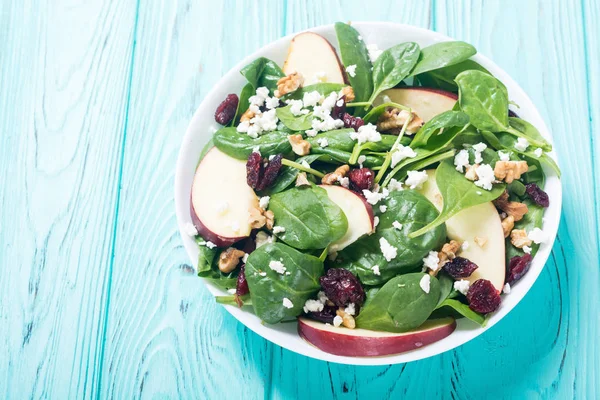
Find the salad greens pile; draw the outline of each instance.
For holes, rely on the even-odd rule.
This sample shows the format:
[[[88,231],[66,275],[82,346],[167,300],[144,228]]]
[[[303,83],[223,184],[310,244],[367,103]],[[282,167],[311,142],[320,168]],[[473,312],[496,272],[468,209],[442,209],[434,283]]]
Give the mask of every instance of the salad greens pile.
[[[210,237],[197,236],[200,252],[198,275],[229,291],[231,295],[217,297],[224,304],[252,305],[257,316],[269,324],[304,316],[340,326],[342,310],[354,318],[356,327],[389,332],[403,332],[420,327],[426,320],[445,316],[464,317],[483,325],[487,314],[498,307],[501,289],[505,291],[526,272],[543,239],[542,220],[547,201],[544,197],[545,169],[561,174],[554,160],[546,154],[553,148],[535,127],[509,110],[510,100],[506,86],[470,57],[476,55],[475,47],[463,42],[443,42],[422,48],[415,42],[402,43],[380,52],[364,42],[358,31],[349,24],[339,23],[335,25],[345,82],[311,81],[299,71],[286,74],[274,61],[260,57],[240,70],[248,82],[241,90],[235,111],[214,135],[202,155],[213,147],[235,159],[247,161],[247,167],[275,174],[267,188],[256,192],[267,222],[233,245],[244,253],[235,269],[226,273],[218,266],[226,246],[213,246]],[[468,215],[470,208],[492,202],[498,208],[497,225],[504,229],[505,258],[499,282],[493,282],[494,291],[484,290],[464,273],[464,265],[478,272],[479,280],[488,280],[488,267],[467,259],[468,246],[491,247],[483,238],[457,237],[448,224],[459,215]],[[326,185],[342,187],[361,197],[372,220],[372,230],[341,246],[340,241],[354,228],[360,210],[349,212],[326,191]],[[322,278],[331,268],[348,270],[365,290],[362,304],[338,304],[336,288],[322,286]],[[398,102],[395,90],[422,96],[445,96],[451,104],[423,122],[420,109]],[[284,91],[283,81],[289,77],[300,81],[293,90]],[[268,168],[275,156],[281,156],[281,168]],[[255,153],[260,154],[260,166],[250,163]],[[437,204],[431,190],[439,191]],[[299,144],[309,151],[297,150]]]

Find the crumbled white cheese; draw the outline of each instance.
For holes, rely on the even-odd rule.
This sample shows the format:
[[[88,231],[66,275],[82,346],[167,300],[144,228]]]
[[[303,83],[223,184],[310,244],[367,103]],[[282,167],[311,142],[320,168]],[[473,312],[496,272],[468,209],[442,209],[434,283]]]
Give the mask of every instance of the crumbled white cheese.
[[[320,71],[316,73],[314,79],[315,82],[326,82],[327,80],[327,75],[324,71]]]
[[[379,223],[379,218],[380,217],[376,216],[374,218],[374,227],[377,227]]]
[[[339,327],[341,326],[343,321],[342,317],[336,315],[333,320],[333,324],[335,327]]]
[[[302,99],[304,107],[313,107],[317,105],[321,100],[322,96],[318,91],[313,91],[311,92],[305,92]]]
[[[360,155],[357,160],[360,167],[362,168],[364,163],[366,160],[366,156],[364,155]]]
[[[407,177],[405,181],[405,184],[410,187],[410,189],[420,188],[424,182],[425,183],[428,179],[428,176],[426,172],[427,171],[408,171],[407,173]]]
[[[248,121],[241,122],[236,129],[241,133],[245,133],[250,137],[257,138],[261,133],[274,130],[277,128],[278,119],[276,115],[275,107],[279,106],[279,99],[276,97],[268,97],[269,91],[267,87],[261,87],[256,90],[256,94],[249,98],[249,110],[255,114],[253,118]],[[263,113],[259,108],[264,105],[266,101],[266,106],[269,110]]]
[[[305,313],[312,312],[318,312],[322,311],[324,307],[324,303],[319,301],[320,300],[314,300],[310,299],[306,301],[304,306],[303,309]]]
[[[278,273],[283,275],[286,271],[286,268],[282,262],[277,260],[274,260],[269,262],[269,268],[274,271]]]
[[[259,274],[262,278],[263,277],[267,276],[267,273],[263,271],[264,272],[259,272]]]
[[[464,251],[468,249],[470,245],[468,241],[464,241],[462,245],[461,246],[461,250]]]
[[[503,293],[505,294],[509,294],[511,291],[511,287],[509,283],[506,283],[503,288]]]
[[[523,252],[527,254],[531,254],[532,250],[533,249],[529,246],[524,245],[522,248]]]
[[[317,295],[319,302],[322,302],[320,303],[325,304],[328,299],[328,298],[324,292],[323,291],[319,291]]]
[[[454,159],[454,165],[456,166],[456,170],[462,173],[464,172],[464,167],[467,167],[469,164],[469,155],[468,150],[464,149],[459,151],[456,155]]]
[[[308,137],[315,137],[318,133],[319,132],[315,129],[309,129],[305,131]]]
[[[431,278],[429,274],[425,274],[421,279],[419,283],[419,284],[421,288],[425,293],[429,293],[430,291]]]
[[[395,229],[400,230],[403,228],[403,224],[401,224],[401,223],[397,221],[393,221],[392,225]]]
[[[285,232],[285,227],[279,226],[274,226],[273,229],[273,233],[276,234],[282,233]]]
[[[360,144],[367,142],[378,142],[382,140],[381,135],[376,129],[376,125],[369,123],[358,128],[358,131],[350,133],[350,137],[354,140],[357,140],[357,143]]]
[[[293,304],[288,298],[283,298],[282,303],[284,307],[289,309],[293,308],[294,305]]]
[[[381,275],[380,270],[378,265],[375,265],[371,267],[371,269],[374,275],[379,275],[377,276]]]
[[[510,153],[506,152],[498,151],[497,153],[501,161],[510,161]]]
[[[329,145],[328,140],[327,138],[320,138],[316,140],[318,141],[317,142],[320,147],[323,148],[327,147]]]
[[[529,142],[527,139],[520,137],[519,137],[514,147],[519,151],[523,151],[522,152],[526,151],[527,147],[529,147]]]
[[[372,205],[376,205],[378,202],[384,198],[384,194],[383,193],[379,193],[365,189],[362,192],[367,202]]]
[[[387,210],[387,206],[385,205],[381,205],[380,204],[379,209],[381,213],[385,213]]]
[[[346,68],[346,71],[350,77],[355,77],[356,75],[356,70],[357,66],[358,65],[354,64],[349,66]]]
[[[355,305],[354,303],[349,303],[345,309],[344,310],[345,313],[354,316],[356,312]]]
[[[399,181],[393,178],[392,178],[389,183],[387,187],[388,187],[389,191],[399,191],[403,190],[402,182]]]
[[[543,153],[543,150],[540,148],[538,148],[534,150],[533,153],[537,158],[541,157]]]
[[[249,256],[248,252],[247,254],[246,252],[242,258],[242,262],[245,263],[247,262]]]
[[[466,296],[470,287],[470,282],[466,280],[460,279],[462,280],[455,281],[453,285],[454,289]]]
[[[302,115],[303,104],[302,100],[297,100],[291,99],[286,101],[286,102],[290,107],[290,111],[294,116],[298,116]]]
[[[280,102],[279,98],[275,97],[270,97],[265,100],[265,105],[267,109],[273,109],[279,106],[279,102]]]
[[[376,61],[383,52],[384,51],[380,50],[377,44],[369,44],[367,46],[366,45],[370,60],[372,63]]]
[[[193,223],[187,222],[184,227],[184,229],[187,235],[191,237],[194,237],[198,235],[198,232]]]
[[[417,156],[416,152],[410,147],[399,144],[396,148],[392,150],[391,167],[394,168],[398,163],[407,158],[413,158]]]
[[[270,196],[264,196],[259,199],[259,207],[266,210],[269,204],[270,198]]]
[[[349,188],[349,186],[350,182],[348,177],[343,177],[339,176],[337,180],[340,184],[341,186],[345,188]]]
[[[438,253],[435,251],[430,251],[426,257],[422,260],[425,269],[429,269],[433,271],[437,271],[439,268],[439,260]]]
[[[381,251],[385,259],[389,262],[393,259],[397,257],[397,248],[393,246],[388,242],[386,238],[382,237],[381,237],[379,241]]]
[[[492,184],[495,180],[494,170],[492,168],[489,164],[482,164],[474,169],[479,179],[474,182],[476,186],[480,187],[486,190],[492,190],[493,185]]]
[[[488,146],[484,143],[480,142],[480,143],[473,145],[472,147],[474,151],[474,160],[475,164],[479,164],[483,161],[483,157],[482,159],[481,154],[487,147]]]
[[[273,237],[262,231],[259,231],[256,236],[255,242],[256,246],[256,248],[258,248],[265,244],[270,243],[274,241]]]
[[[528,238],[532,240],[534,243],[539,244],[545,241],[546,239],[546,235],[541,229],[536,227],[532,231],[527,234]]]

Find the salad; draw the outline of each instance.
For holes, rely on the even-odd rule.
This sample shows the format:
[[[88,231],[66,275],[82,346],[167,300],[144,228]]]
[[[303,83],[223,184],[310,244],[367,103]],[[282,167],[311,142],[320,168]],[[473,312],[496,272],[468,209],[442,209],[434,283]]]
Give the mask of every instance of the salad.
[[[471,58],[477,49],[461,41],[441,42],[424,48],[410,41],[384,50],[364,42],[360,33],[348,23],[336,23],[337,49],[319,34],[304,32],[293,37],[283,66],[261,56],[240,70],[247,82],[238,94],[230,94],[216,107],[215,119],[221,126],[201,153],[191,192],[189,233],[199,246],[198,275],[224,290],[216,302],[245,308],[268,324],[298,320],[298,334],[325,352],[348,356],[377,356],[395,354],[424,346],[452,334],[460,317],[482,326],[528,269],[540,245],[546,238],[541,221],[550,200],[544,189],[544,166],[561,175],[555,162],[546,153],[553,149],[535,127],[508,109],[511,102],[505,85]]]

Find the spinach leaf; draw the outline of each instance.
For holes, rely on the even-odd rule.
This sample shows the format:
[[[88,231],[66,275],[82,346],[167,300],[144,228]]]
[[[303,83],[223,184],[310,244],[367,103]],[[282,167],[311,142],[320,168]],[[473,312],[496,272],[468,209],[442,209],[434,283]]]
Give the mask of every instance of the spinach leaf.
[[[455,156],[455,150],[449,147],[447,147],[435,152],[430,152],[422,148],[416,149],[417,157],[404,160],[395,167],[387,176],[382,185],[385,188],[393,178],[400,181],[406,178],[409,170],[415,170],[419,171],[434,164],[438,163]]]
[[[300,186],[272,195],[269,204],[269,210],[273,211],[276,225],[285,228],[285,232],[278,237],[289,245],[299,249],[323,249],[330,243],[339,239],[346,233],[348,226],[347,218],[339,206],[330,200],[325,189],[315,186]]]
[[[347,78],[354,91],[356,97],[355,102],[361,102],[366,101],[370,96],[373,90],[372,75],[371,69],[372,65],[370,61],[365,43],[359,39],[359,33],[350,25],[345,23],[337,22],[335,26],[342,61],[345,67],[356,65],[356,73],[354,77],[347,73]]]
[[[314,153],[321,154],[325,156],[320,159],[320,161],[337,164],[337,163],[341,163],[346,164],[351,160],[352,153],[345,151],[336,149],[330,146],[323,148],[318,147],[314,147],[310,150]],[[384,161],[384,157],[373,155],[366,155],[366,159],[363,165],[370,168],[377,167],[382,165]]]
[[[251,96],[255,94],[255,91],[253,87],[249,82],[243,88],[240,93],[238,105],[235,116],[232,123],[232,126],[239,124],[242,115],[248,110],[249,106],[249,100]]]
[[[373,66],[373,78],[374,90],[368,101],[371,104],[379,94],[383,91],[394,87],[407,77],[417,61],[420,53],[418,44],[411,42],[407,42],[395,46],[386,50],[378,57]]]
[[[294,115],[290,110],[292,105],[288,105],[288,106],[276,108],[276,112],[277,116],[281,122],[288,128],[294,131],[302,131],[312,128],[312,123],[313,117],[312,112],[307,114],[302,114],[298,116]]]
[[[356,318],[356,324],[359,328],[390,332],[404,332],[416,328],[426,321],[435,308],[440,296],[440,288],[436,277],[431,277],[429,293],[425,293],[420,286],[420,281],[425,274],[419,273],[411,273],[393,278],[386,283],[363,308]]]
[[[460,41],[449,41],[447,42],[442,42],[431,45],[422,49],[417,63],[411,73],[411,76],[457,64],[466,60],[477,53],[476,49],[470,44]]]
[[[301,172],[296,168],[283,165],[275,181],[263,194],[270,195],[284,191],[286,189],[294,183],[299,172]],[[311,164],[323,155],[317,154],[311,154],[297,159],[296,162],[301,164],[304,160],[309,164]]]
[[[264,157],[277,154],[284,154],[291,151],[291,146],[288,140],[288,133],[276,131],[270,132],[263,135],[256,139],[254,139],[245,134],[238,133],[235,127],[229,127],[218,130],[213,137],[214,143],[217,148],[228,155],[237,159],[246,160],[256,146]]]
[[[459,135],[456,136],[452,141],[452,145],[456,148],[461,148],[465,145],[474,145],[481,142],[484,142],[484,139],[479,131],[472,125],[468,125],[465,129],[461,131]]]
[[[485,131],[497,132],[506,130],[508,126],[508,93],[506,87],[499,80],[488,74],[480,71],[471,70],[460,73],[455,80],[459,88],[459,103],[462,111],[469,115],[471,124],[480,130]]]
[[[452,92],[459,91],[455,81],[456,76],[462,72],[469,70],[475,70],[490,74],[486,69],[476,62],[472,60],[466,60],[459,63],[417,75],[416,78],[422,86],[441,89]]]
[[[464,128],[469,122],[469,116],[463,112],[459,111],[446,111],[434,117],[422,126],[416,134],[411,143],[411,148],[424,147],[432,136],[436,135],[440,135],[440,131],[455,127]],[[447,144],[448,141],[444,140]]]
[[[275,62],[264,57],[259,57],[251,63],[242,68],[240,72],[248,81],[255,90],[260,87],[267,87],[271,94],[277,89],[277,81],[285,75],[279,66]]]
[[[450,276],[443,272],[439,272],[437,276],[438,281],[440,285],[440,296],[437,303],[436,308],[448,298],[453,291],[454,280]]]
[[[453,299],[447,299],[437,306],[435,312],[432,314],[437,318],[443,316],[450,316],[457,317],[461,316],[466,318],[482,326],[486,325],[485,324],[485,316],[474,311],[469,308],[469,306],[457,300]]]
[[[349,152],[352,151],[354,145],[356,142],[349,136],[355,130],[351,128],[344,129],[340,129],[322,132],[313,137],[307,137],[306,139],[311,145],[311,152],[319,152],[321,148],[317,142],[321,139],[327,139],[328,145],[326,148],[330,148]]]
[[[552,145],[546,141],[537,129],[537,128],[528,122],[522,119],[514,117],[509,117],[509,125],[514,129],[508,132],[517,136],[525,138],[532,144],[538,147],[541,147],[545,151],[552,151]]]
[[[252,299],[252,304],[257,316],[267,323],[276,323],[288,318],[292,318],[301,314],[305,302],[319,291],[320,287],[319,278],[324,272],[323,263],[316,257],[302,253],[282,243],[270,243],[262,246],[252,252],[248,258],[245,269],[245,273]],[[269,268],[270,261],[280,261],[286,269],[285,273],[281,274]],[[284,299],[290,300],[292,304],[291,308],[284,307]]]
[[[231,289],[236,287],[238,270],[235,270],[227,274],[222,273],[218,268],[217,263],[217,254],[221,251],[216,248],[210,249],[203,245],[199,245],[198,276],[225,290]],[[195,240],[199,243],[204,243],[204,239],[199,237]]]
[[[522,202],[527,205],[528,211],[520,221],[515,222],[514,229],[523,229],[528,233],[537,227],[541,229],[543,222],[544,208],[534,203],[530,199],[526,199]],[[520,249],[512,245],[512,244],[509,236],[506,240],[506,259],[507,265],[512,257],[525,255],[522,249]],[[538,250],[540,245],[532,242],[531,249],[532,247],[531,256],[534,257]]]
[[[291,93],[285,95],[281,97],[282,102],[289,99],[302,99],[305,93],[316,91],[322,95],[325,96],[329,95],[332,92],[338,92],[347,85],[343,84],[323,82],[325,83],[318,83],[302,87],[295,91]]]
[[[198,267],[198,274],[203,273],[211,270],[217,254],[217,249],[213,248],[211,249],[204,245],[198,245],[199,250]],[[204,239],[200,239],[196,241],[204,243]]]
[[[495,184],[491,191],[485,190],[477,186],[466,178],[459,172],[455,168],[451,160],[446,160],[440,164],[436,170],[436,182],[443,199],[443,207],[442,211],[436,219],[424,227],[415,232],[410,233],[408,237],[415,238],[425,233],[443,223],[462,210],[473,206],[492,201],[498,197],[505,191],[505,184]]]
[[[391,192],[386,200],[379,202],[387,207],[386,213],[379,213],[379,223],[375,232],[362,238],[339,252],[335,265],[349,270],[359,277],[362,283],[366,285],[378,285],[401,273],[413,270],[432,249],[436,249],[442,246],[446,237],[445,225],[440,225],[435,229],[416,239],[409,239],[408,234],[434,221],[438,213],[437,209],[422,195],[412,190]],[[382,253],[380,241],[381,237],[386,239],[391,246],[397,248],[397,256],[388,262]],[[397,229],[393,226],[394,220],[402,224],[402,229]],[[379,275],[375,274],[371,268],[375,265],[379,266]]]

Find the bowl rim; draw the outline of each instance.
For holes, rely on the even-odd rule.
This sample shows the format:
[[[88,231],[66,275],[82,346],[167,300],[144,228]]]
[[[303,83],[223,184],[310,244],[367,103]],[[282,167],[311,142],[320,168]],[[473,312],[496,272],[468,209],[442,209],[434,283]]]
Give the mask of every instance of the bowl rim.
[[[264,324],[252,321],[243,314],[256,315],[233,306],[224,306],[226,310],[245,326],[265,339],[295,353],[319,360],[342,364],[380,366],[415,361],[443,353],[469,342],[488,330],[505,317],[527,294],[540,274],[549,257],[551,249],[556,237],[562,212],[562,189],[560,178],[551,170],[544,168],[547,178],[554,178],[553,191],[548,193],[552,199],[551,208],[544,211],[544,230],[547,240],[539,249],[529,271],[518,283],[525,288],[520,294],[515,293],[516,299],[505,304],[493,314],[484,328],[473,324],[468,332],[459,338],[455,336],[456,331],[447,337],[430,345],[400,354],[375,357],[359,357],[337,356],[320,350],[306,342],[309,347],[301,348],[291,345],[276,334],[278,331]],[[195,241],[186,234],[186,224],[190,221],[189,210],[189,199],[190,185],[186,184],[183,175],[190,167],[190,163],[186,156],[186,145],[197,135],[194,128],[199,123],[203,107],[220,92],[223,85],[235,76],[239,76],[241,68],[270,50],[275,49],[285,43],[289,43],[294,36],[303,32],[314,32],[320,34],[333,33],[334,24],[326,24],[295,32],[264,45],[244,58],[219,79],[205,96],[197,108],[185,132],[178,155],[175,177],[174,194],[177,222],[184,247],[194,266],[197,266],[194,254]],[[553,138],[536,106],[523,89],[501,68],[488,58],[478,52],[472,59],[482,64],[507,86],[511,94],[515,94],[529,103],[526,109],[536,121],[535,125],[543,136],[553,144]],[[371,21],[353,21],[351,25],[359,29],[381,31],[388,29],[401,29],[437,42],[457,40],[448,36],[428,29],[400,23]],[[204,279],[204,283],[212,295],[225,293]],[[555,148],[547,154],[558,162]],[[337,52],[337,43],[331,43]],[[554,210],[552,216],[547,212]],[[457,324],[465,320],[459,319]]]

